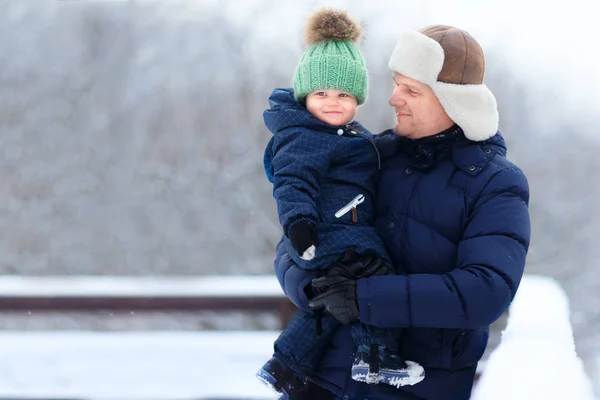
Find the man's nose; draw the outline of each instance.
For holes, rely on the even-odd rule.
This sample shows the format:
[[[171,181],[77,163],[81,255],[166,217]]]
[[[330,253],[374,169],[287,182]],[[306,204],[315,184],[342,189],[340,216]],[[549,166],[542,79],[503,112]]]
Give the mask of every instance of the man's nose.
[[[392,106],[401,106],[405,104],[407,104],[406,103],[400,92],[397,87],[395,88],[392,93],[389,99],[388,103]]]

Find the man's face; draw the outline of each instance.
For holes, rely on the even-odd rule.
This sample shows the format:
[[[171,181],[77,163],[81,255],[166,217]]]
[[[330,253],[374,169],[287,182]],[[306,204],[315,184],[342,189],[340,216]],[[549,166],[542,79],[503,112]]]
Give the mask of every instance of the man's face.
[[[397,134],[412,139],[418,139],[424,137],[435,135],[451,127],[454,123],[446,113],[430,86],[413,79],[407,77],[398,73],[394,73],[393,78],[394,89],[388,103],[395,109],[396,117],[396,124],[394,129]]]
[[[306,107],[311,114],[318,119],[333,126],[339,126],[344,125],[352,121],[355,115],[357,107],[357,100],[355,96],[347,92],[331,89],[319,90],[310,93],[306,98]]]

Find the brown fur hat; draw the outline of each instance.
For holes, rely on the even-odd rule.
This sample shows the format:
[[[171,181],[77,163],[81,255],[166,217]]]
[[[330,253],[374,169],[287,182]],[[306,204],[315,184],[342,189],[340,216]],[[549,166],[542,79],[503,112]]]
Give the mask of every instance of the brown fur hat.
[[[447,25],[432,25],[417,31],[407,31],[401,35],[391,56],[388,65],[393,71],[426,84],[430,86],[449,116],[464,132],[466,137],[474,141],[483,141],[495,135],[498,129],[499,119],[496,98],[484,83],[485,63],[483,51],[478,42],[466,31]]]
[[[443,25],[433,25],[419,30],[423,34],[439,43],[444,51],[444,63],[440,72],[437,80],[441,82],[460,84],[482,84],[485,71],[485,61],[483,51],[479,44],[468,32],[451,26]]]

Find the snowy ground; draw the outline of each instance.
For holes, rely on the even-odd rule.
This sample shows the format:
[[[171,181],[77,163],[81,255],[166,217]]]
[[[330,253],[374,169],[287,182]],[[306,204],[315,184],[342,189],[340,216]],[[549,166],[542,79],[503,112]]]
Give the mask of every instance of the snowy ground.
[[[594,400],[592,384],[576,351],[570,320],[569,302],[562,288],[551,278],[526,275],[511,306],[507,325],[499,346],[492,351],[486,362],[484,372],[480,381],[473,393],[472,400],[527,400],[531,399],[560,400],[572,399],[581,400]]]
[[[270,356],[277,332],[201,332],[197,333],[169,332],[101,333],[89,332],[5,332],[0,334],[0,398],[33,398],[147,400],[212,399],[274,399],[273,394],[254,378],[254,373]]]

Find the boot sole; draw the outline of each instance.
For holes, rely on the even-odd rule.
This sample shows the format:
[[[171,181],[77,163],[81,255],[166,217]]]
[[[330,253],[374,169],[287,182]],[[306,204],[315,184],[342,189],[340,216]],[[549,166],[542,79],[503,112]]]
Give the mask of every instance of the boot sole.
[[[380,374],[369,374],[369,365],[365,363],[362,363],[358,365],[353,365],[351,371],[351,376],[353,380],[370,384],[378,384],[382,380]]]
[[[398,388],[402,386],[414,385],[422,381],[425,377],[425,371],[421,365],[408,361],[410,368],[403,370],[391,370],[381,369],[380,374],[381,382]]]
[[[255,375],[256,378],[266,386],[277,396],[276,399],[281,399],[288,395],[284,390],[278,391],[275,386],[276,379],[272,375],[265,371],[266,370],[260,369]]]

